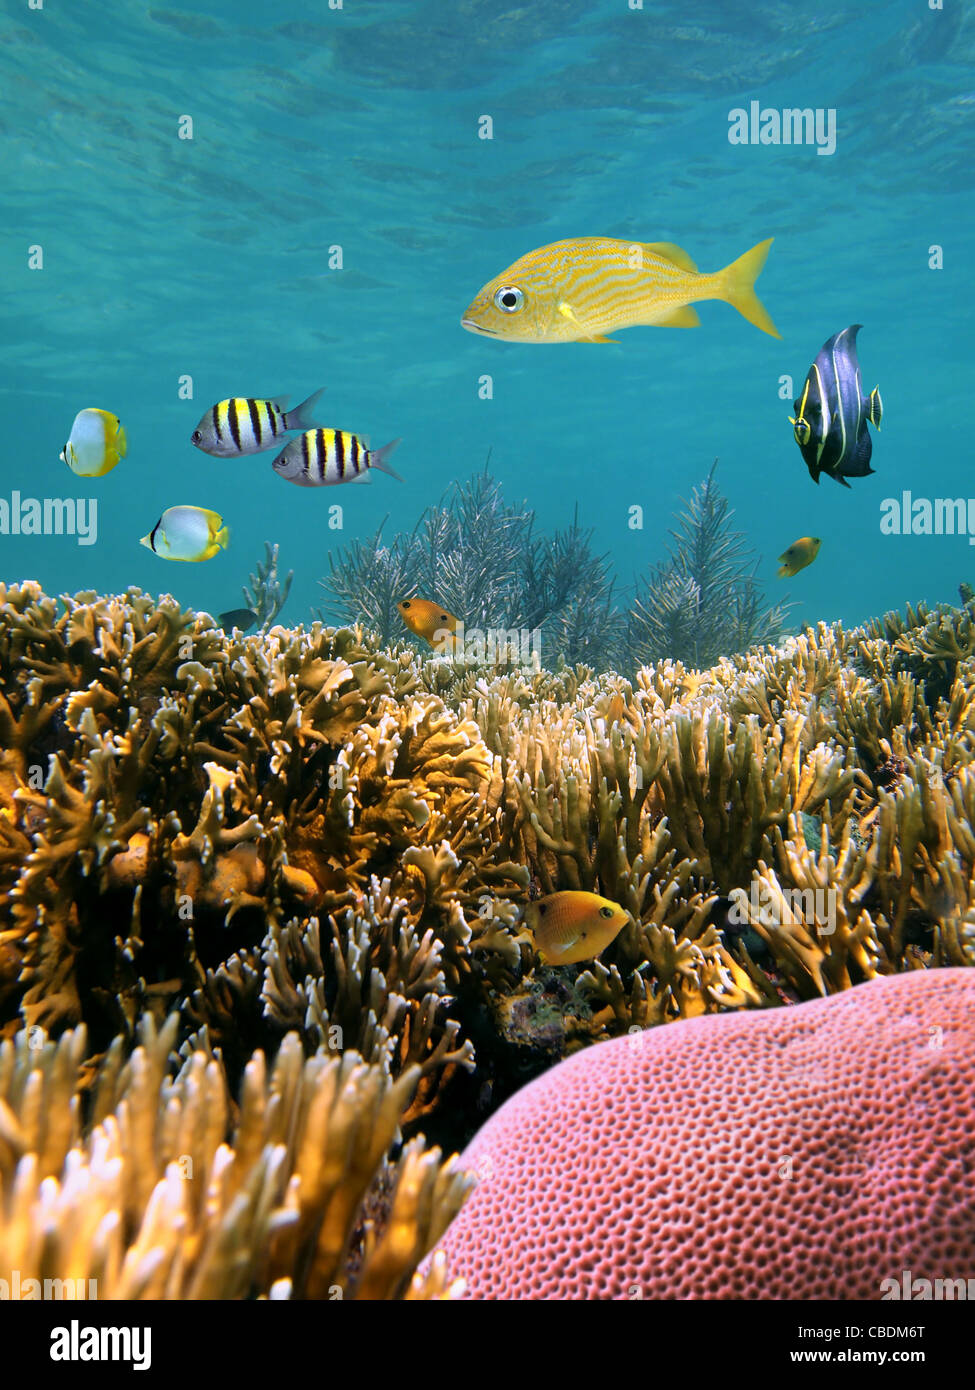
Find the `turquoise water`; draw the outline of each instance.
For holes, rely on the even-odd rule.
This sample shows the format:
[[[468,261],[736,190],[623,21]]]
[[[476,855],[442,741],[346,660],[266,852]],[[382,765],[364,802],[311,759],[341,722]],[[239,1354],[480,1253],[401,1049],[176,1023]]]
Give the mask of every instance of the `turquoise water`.
[[[331,551],[378,528],[410,529],[425,506],[482,466],[487,453],[509,501],[528,501],[544,530],[568,523],[576,503],[626,585],[665,553],[672,512],[719,457],[717,480],[758,554],[767,597],[794,599],[793,622],[840,618],[850,623],[917,599],[956,601],[959,580],[975,581],[975,551],[964,536],[882,536],[879,504],[907,489],[930,498],[974,495],[967,425],[972,342],[975,19],[954,0],[934,12],[921,0],[869,5],[729,4],[545,2],[516,7],[487,0],[314,3],[83,6],[8,0],[0,23],[4,449],[1,495],[97,497],[98,543],[80,547],[72,537],[0,537],[0,580],[36,579],[50,592],[141,587],[214,612],[241,604],[241,587],[270,539],[297,577],[282,620],[308,621]],[[529,249],[581,234],[678,243],[706,270],[718,269],[764,237],[776,238],[757,289],[784,337],[765,336],[723,303],[702,303],[698,329],[629,328],[614,345],[507,345],[464,333],[458,319],[479,288]],[[223,396],[291,394],[293,404],[324,384],[320,423],[402,442],[394,462],[405,482],[380,476],[368,487],[299,490],[270,471],[273,452],[233,461],[205,457],[188,440],[203,411]],[[846,491],[827,478],[813,487],[794,442],[779,378],[799,386],[823,341],[856,321],[865,388],[880,382],[886,411],[869,476]],[[836,108],[837,149],[729,144],[729,112],[755,100],[765,107]],[[165,507],[184,502],[219,510],[232,531],[230,549],[201,565],[166,563],[138,545]],[[129,433],[129,456],[105,478],[77,479],[58,458],[77,410],[89,405],[117,412]],[[817,563],[787,582],[775,577],[777,555],[804,533],[824,538]],[[328,508],[342,503],[344,530],[328,530]],[[627,528],[632,505],[644,506],[644,530]],[[493,400],[478,399],[478,378],[493,377]],[[944,269],[929,269],[930,246],[943,246]],[[494,139],[477,138],[481,116],[493,117]],[[28,269],[29,247],[43,247],[43,269]],[[339,245],[344,268],[329,269],[329,247]],[[193,139],[177,138],[185,115],[192,116]]]

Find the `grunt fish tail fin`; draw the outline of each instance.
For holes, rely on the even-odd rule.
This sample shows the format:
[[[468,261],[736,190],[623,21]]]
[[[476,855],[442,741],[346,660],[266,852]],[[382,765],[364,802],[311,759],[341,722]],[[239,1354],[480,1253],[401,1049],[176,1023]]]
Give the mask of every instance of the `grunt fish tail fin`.
[[[868,419],[879,431],[883,413],[883,405],[878,385],[873,389],[868,399]]]
[[[325,388],[318,390],[292,410],[282,413],[282,422],[286,430],[305,430],[318,427],[314,417],[314,412],[318,401]],[[281,407],[281,398],[273,403]]]
[[[755,292],[754,285],[764,265],[773,239],[771,238],[758,244],[718,273],[720,288],[718,296],[730,304],[748,321],[766,333],[777,338],[782,338],[767,311]]]
[[[372,468],[376,468],[391,476],[399,481],[403,481],[400,475],[393,470],[388,464],[387,459],[402,440],[397,438],[375,452],[369,451],[368,466]]]

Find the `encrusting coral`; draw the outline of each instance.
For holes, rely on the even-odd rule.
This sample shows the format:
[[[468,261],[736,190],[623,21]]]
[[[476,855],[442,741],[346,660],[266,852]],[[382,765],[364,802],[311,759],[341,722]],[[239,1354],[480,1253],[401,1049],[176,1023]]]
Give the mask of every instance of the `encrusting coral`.
[[[975,1216],[970,1179],[975,1150],[975,975],[965,970],[918,971],[756,1017],[698,1018],[608,1041],[562,1062],[521,1090],[482,1128],[459,1162],[479,1183],[442,1243],[449,1276],[464,1280],[466,1297],[485,1299],[876,1299],[927,1280],[961,1298],[974,1270]]]
[[[379,1233],[396,1176],[421,1191],[420,1136],[445,1151],[464,1143],[489,1111],[559,1057],[636,1028],[731,1011],[772,1009],[841,992],[882,975],[975,963],[975,656],[964,655],[967,610],[940,613],[936,648],[926,610],[849,632],[824,625],[697,670],[668,658],[629,677],[576,664],[555,670],[454,664],[401,644],[384,648],[358,626],[226,634],[166,596],[46,596],[29,583],[0,590],[0,1034],[75,1049],[64,1107],[72,1128],[44,1169],[61,1183],[57,1223],[70,1226],[76,1165],[115,1164],[113,1125],[135,1112],[122,1082],[157,1043],[136,1125],[212,1087],[221,1143],[251,1155],[235,1168],[258,1223],[279,1207],[278,1168],[255,1169],[259,1146],[228,1098],[246,1095],[256,1069],[306,1065],[314,1094],[346,1065],[395,1110],[344,1228],[348,1249],[327,1276],[351,1292],[368,1239],[349,1236],[349,1220]],[[592,890],[624,906],[632,919],[599,958],[564,967],[543,966],[520,919],[528,899],[565,889]],[[37,1143],[35,1081],[0,1105],[3,1236],[8,1238],[15,1167],[26,1193]],[[200,1273],[191,1242],[167,1288],[266,1291],[287,1278],[296,1297],[321,1293],[282,1258],[264,1273]],[[120,1261],[156,1205],[183,1202],[165,1174],[176,1150],[154,1142],[156,1158],[128,1205]],[[386,1288],[404,1290],[430,1229],[419,1225]]]

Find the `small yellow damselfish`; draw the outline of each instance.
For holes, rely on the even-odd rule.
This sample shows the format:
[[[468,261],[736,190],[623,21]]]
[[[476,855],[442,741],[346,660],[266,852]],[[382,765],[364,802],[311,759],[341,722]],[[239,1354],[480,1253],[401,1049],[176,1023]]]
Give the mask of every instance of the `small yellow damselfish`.
[[[791,577],[812,563],[817,557],[821,543],[820,538],[810,537],[801,537],[790,545],[779,558],[780,566],[777,572],[778,577]]]
[[[179,561],[197,562],[210,559],[229,544],[229,532],[220,515],[214,511],[190,505],[178,505],[166,509],[150,533],[140,539],[140,543],[162,558]]]
[[[531,930],[536,948],[544,963],[551,965],[564,965],[593,959],[609,946],[630,919],[629,914],[616,903],[588,891],[564,890],[533,901],[525,908],[524,919]]]
[[[560,241],[528,253],[483,287],[460,320],[467,330],[511,342],[542,343],[577,341],[599,343],[615,341],[605,336],[612,331],[638,325],[693,327],[701,322],[690,303],[715,298],[729,303],[748,321],[773,337],[781,336],[755,292],[754,283],[763,267],[773,239],[764,240],[719,272],[701,275],[687,252],[670,242],[642,243],[603,237],[585,237]]]
[[[430,646],[435,647],[448,641],[446,634],[454,634],[458,626],[458,619],[442,606],[430,600],[420,598],[404,599],[397,604],[397,608],[404,622],[411,632],[425,640]],[[443,634],[438,642],[436,634]]]
[[[60,458],[77,476],[88,477],[102,476],[115,468],[128,449],[126,434],[118,417],[111,413],[97,408],[85,408],[76,415],[69,437],[60,454]]]

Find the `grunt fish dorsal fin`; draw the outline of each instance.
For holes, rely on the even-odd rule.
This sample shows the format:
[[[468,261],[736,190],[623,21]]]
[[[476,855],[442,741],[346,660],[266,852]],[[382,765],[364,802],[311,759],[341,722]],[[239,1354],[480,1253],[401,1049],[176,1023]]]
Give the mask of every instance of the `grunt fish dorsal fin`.
[[[680,247],[670,242],[660,242],[658,243],[641,243],[643,249],[664,258],[681,268],[690,272],[699,273],[697,265],[688,254]]]

